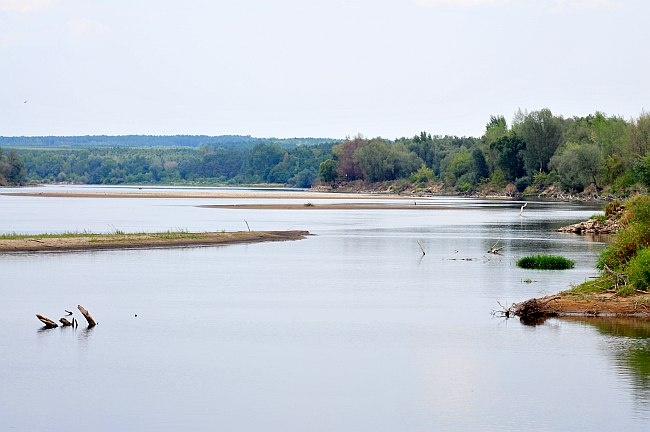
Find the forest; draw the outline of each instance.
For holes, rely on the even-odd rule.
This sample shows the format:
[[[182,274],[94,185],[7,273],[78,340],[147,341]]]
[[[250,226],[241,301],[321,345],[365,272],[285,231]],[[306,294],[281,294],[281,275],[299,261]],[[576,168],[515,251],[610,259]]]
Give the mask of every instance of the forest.
[[[625,195],[646,191],[650,186],[650,115],[644,112],[635,119],[627,119],[598,112],[588,116],[563,118],[545,108],[537,111],[517,111],[510,125],[502,115],[491,116],[481,137],[444,136],[423,132],[414,136],[394,139],[351,137],[344,140],[309,138],[281,139],[232,136],[213,137],[201,136],[153,137],[141,136],[109,137],[22,137],[0,138],[0,146],[13,148],[0,154],[0,180],[7,184],[62,182],[93,184],[174,184],[197,185],[240,184],[273,184],[305,188],[320,185],[343,188],[352,183],[366,185],[389,182],[392,190],[431,191],[462,193],[536,194],[549,189],[556,192]],[[17,162],[24,167],[18,176],[15,168]]]

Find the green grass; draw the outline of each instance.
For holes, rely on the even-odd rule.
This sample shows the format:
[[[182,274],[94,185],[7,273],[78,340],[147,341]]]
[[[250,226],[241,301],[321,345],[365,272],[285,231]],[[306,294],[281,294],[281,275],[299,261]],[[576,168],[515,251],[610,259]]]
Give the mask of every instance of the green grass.
[[[29,239],[52,238],[58,238],[81,237],[90,237],[98,235],[85,231],[81,232],[75,232],[53,233],[29,234],[12,232],[7,234],[0,234],[0,240],[12,240]]]
[[[149,235],[165,239],[192,238],[198,238],[201,233],[192,233],[185,229],[170,230],[162,232],[143,232],[127,233],[124,231],[116,228],[113,232],[105,233],[93,233],[88,231],[76,232],[50,233],[33,234],[17,233],[0,234],[0,240],[42,239],[47,238],[67,238],[86,237],[97,238],[101,237],[122,236],[127,237]]]
[[[536,255],[534,256],[530,256],[519,259],[516,263],[518,267],[527,269],[558,270],[569,269],[573,268],[575,263],[571,260],[560,256],[544,255]]]

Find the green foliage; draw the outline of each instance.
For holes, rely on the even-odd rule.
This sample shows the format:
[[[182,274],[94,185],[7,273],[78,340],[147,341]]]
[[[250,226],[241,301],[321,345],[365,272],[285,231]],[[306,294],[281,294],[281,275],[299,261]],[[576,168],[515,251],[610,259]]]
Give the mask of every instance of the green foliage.
[[[607,220],[607,216],[604,214],[595,214],[590,217],[590,220],[592,220],[600,222],[604,222]]]
[[[435,176],[432,170],[423,163],[418,170],[410,176],[410,181],[416,184],[422,185],[434,180],[435,180]]]
[[[490,144],[490,149],[496,153],[496,166],[501,169],[507,180],[512,182],[525,175],[524,154],[526,147],[526,142],[515,136],[509,136],[502,137]]]
[[[537,193],[552,185],[577,192],[594,184],[597,190],[627,196],[650,189],[650,114],[642,113],[635,121],[606,116],[602,113],[565,119],[544,109],[528,113],[518,112],[509,130],[504,116],[491,116],[482,138],[433,135],[426,132],[393,141],[380,138],[368,140],[360,136],[342,141],[313,138],[263,139],[246,136],[178,136],[168,137],[134,136],[113,137],[101,136],[75,137],[0,137],[0,144],[18,148],[14,153],[0,152],[0,185],[22,184],[28,181],[100,184],[237,184],[268,183],[308,187],[318,178],[325,183],[344,180],[424,182],[433,178],[428,171],[418,172],[423,165],[452,189],[464,191],[489,188],[498,193],[498,187],[524,191],[532,183],[526,193]]]
[[[328,183],[331,183],[337,180],[338,175],[337,168],[338,170],[338,165],[336,161],[332,159],[328,159],[324,161],[319,165],[319,171],[318,175],[321,181]]]
[[[617,234],[615,242],[610,244],[602,251],[597,263],[597,268],[602,270],[606,267],[617,272],[623,270],[632,257],[636,255],[639,249],[650,245],[650,225],[644,223],[632,222],[623,230]]]
[[[521,112],[517,113],[513,127],[515,134],[526,142],[526,149],[524,152],[524,159],[527,171],[531,175],[536,172],[549,172],[548,164],[551,158],[562,141],[562,119],[554,116],[550,110],[546,108],[541,110],[532,112],[525,114]]]
[[[592,183],[598,185],[598,178],[600,174],[601,166],[600,151],[597,145],[593,144],[589,144],[567,143],[552,157],[549,166],[555,169],[559,176],[561,184],[568,190],[580,192],[587,186]]]
[[[650,286],[650,248],[644,248],[637,253],[630,261],[627,269],[628,281],[636,290],[647,291]]]
[[[0,186],[6,185],[9,186],[15,186],[24,185],[26,182],[26,175],[23,161],[14,148],[5,153],[0,147]]]
[[[625,219],[628,223],[637,223],[645,225],[650,225],[650,195],[638,195],[628,200],[625,205],[626,210]]]
[[[488,178],[490,174],[488,166],[483,152],[478,147],[474,147],[471,152],[472,159],[473,165],[473,170],[475,173],[475,177],[477,181]]]
[[[530,256],[519,259],[516,263],[517,266],[522,268],[529,269],[552,270],[560,270],[573,268],[575,263],[573,261],[561,256],[545,255],[533,255],[535,256]]]

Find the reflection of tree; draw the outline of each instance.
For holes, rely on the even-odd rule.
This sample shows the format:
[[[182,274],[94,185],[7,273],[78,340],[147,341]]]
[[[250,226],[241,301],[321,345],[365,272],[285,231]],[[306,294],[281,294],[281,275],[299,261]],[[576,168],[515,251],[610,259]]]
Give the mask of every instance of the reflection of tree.
[[[616,365],[620,370],[629,374],[637,400],[650,402],[650,319],[632,318],[592,318],[575,317],[566,319],[592,325],[603,335],[615,336],[615,340],[608,344],[608,348],[615,359]]]

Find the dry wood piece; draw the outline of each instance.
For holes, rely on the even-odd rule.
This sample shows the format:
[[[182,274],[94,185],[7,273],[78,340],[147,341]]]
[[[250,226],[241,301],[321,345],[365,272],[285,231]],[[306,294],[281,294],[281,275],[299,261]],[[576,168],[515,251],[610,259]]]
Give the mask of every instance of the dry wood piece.
[[[64,317],[63,317],[59,319],[59,321],[64,327],[67,326],[72,326],[73,324],[73,323],[69,321]]]
[[[54,328],[58,327],[58,324],[52,320],[42,315],[38,314],[36,314],[36,317],[44,324],[46,328]]]
[[[498,247],[496,246],[500,243],[499,242],[498,240],[487,252],[491,254],[501,255],[500,254],[502,253],[500,252],[504,247],[505,246]]]
[[[77,306],[79,310],[85,318],[87,320],[88,324],[89,327],[93,327],[97,324],[93,318],[90,314],[83,306],[79,305]]]

